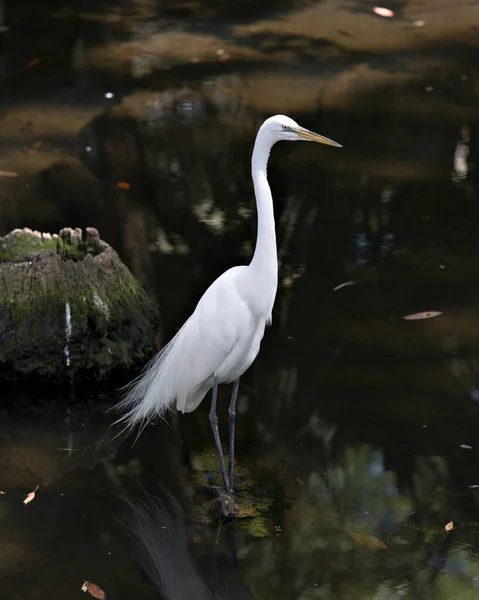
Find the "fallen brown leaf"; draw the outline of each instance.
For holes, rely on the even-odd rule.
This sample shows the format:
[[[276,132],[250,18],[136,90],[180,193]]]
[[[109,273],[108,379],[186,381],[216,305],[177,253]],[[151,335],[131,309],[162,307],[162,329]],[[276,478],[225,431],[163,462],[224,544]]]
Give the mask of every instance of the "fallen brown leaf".
[[[0,177],[5,177],[14,178],[19,177],[19,173],[8,171],[0,170]]]
[[[451,521],[445,525],[445,529],[447,533],[448,532],[451,531],[454,527],[453,521]]]
[[[35,497],[36,491],[38,490],[38,486],[36,486],[35,490],[29,493],[23,502],[25,505],[32,501]]]
[[[37,66],[41,62],[39,58],[35,58],[33,59],[32,59],[27,63],[27,67],[30,68]]]
[[[364,546],[372,548],[376,548],[387,549],[387,545],[378,539],[376,537],[360,533],[351,532],[347,532],[352,538],[360,544]]]
[[[416,313],[402,317],[405,320],[416,320],[427,319],[435,317],[440,315],[444,313],[437,311],[424,311],[426,312],[422,312]]]
[[[98,586],[95,584],[85,580],[81,588],[83,592],[87,592],[92,596],[100,600],[105,600],[106,596],[105,592]]]
[[[118,188],[127,190],[131,189],[131,185],[128,182],[120,181],[117,184],[117,186]]]

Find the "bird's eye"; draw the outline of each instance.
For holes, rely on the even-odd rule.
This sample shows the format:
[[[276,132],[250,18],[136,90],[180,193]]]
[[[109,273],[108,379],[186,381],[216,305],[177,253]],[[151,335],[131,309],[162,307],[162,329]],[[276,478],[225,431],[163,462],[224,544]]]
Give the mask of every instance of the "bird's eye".
[[[285,130],[289,129],[288,128],[286,125],[282,125],[282,129]]]

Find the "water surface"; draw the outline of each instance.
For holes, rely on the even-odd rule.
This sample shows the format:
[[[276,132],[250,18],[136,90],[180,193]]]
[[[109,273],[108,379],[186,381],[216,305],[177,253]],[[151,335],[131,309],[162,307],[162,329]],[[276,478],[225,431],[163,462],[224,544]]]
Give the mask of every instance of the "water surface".
[[[169,598],[209,598],[216,588],[220,598],[313,599],[474,598],[479,586],[478,534],[479,316],[479,221],[476,162],[478,109],[477,30],[471,2],[390,2],[397,18],[385,21],[371,14],[372,1],[235,3],[169,2],[36,3],[23,0],[5,12],[1,56],[0,171],[19,175],[0,177],[0,235],[18,226],[54,232],[65,226],[94,226],[118,251],[135,276],[156,293],[162,313],[161,339],[166,342],[183,322],[204,290],[225,268],[250,260],[257,226],[248,165],[255,131],[265,117],[280,111],[344,145],[342,151],[305,144],[281,144],[273,150],[269,172],[275,203],[280,261],[280,286],[272,322],[257,360],[244,377],[240,389],[237,452],[240,472],[266,490],[261,516],[250,522],[223,526],[215,552],[216,522],[204,518],[209,497],[197,495],[198,485],[216,470],[206,402],[195,413],[149,427],[140,438],[113,438],[107,407],[117,401],[116,380],[96,390],[75,383],[68,389],[3,387],[1,413],[0,496],[0,591],[6,596],[25,599],[79,597],[84,579],[97,583],[112,598],[161,598],[143,570],[124,527],[147,493],[164,502],[166,488],[185,509],[184,517],[156,510],[143,530],[152,534],[158,571],[169,581]],[[404,321],[403,315],[436,310],[444,314],[428,320]],[[221,422],[225,434],[229,388],[221,390]],[[27,507],[21,502],[38,484],[37,496]],[[119,498],[126,493],[133,499],[129,507]]]

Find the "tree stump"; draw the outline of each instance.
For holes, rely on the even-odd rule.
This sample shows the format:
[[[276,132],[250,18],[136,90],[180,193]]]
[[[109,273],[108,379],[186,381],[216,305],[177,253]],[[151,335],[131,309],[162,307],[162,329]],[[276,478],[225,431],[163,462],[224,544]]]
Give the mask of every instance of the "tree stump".
[[[11,379],[30,377],[51,380],[67,380],[74,374],[101,379],[106,378],[113,369],[132,367],[146,362],[155,352],[155,338],[159,319],[157,305],[133,276],[115,251],[101,239],[96,229],[87,228],[85,240],[80,229],[64,228],[59,235],[43,233],[25,228],[12,231],[0,240],[0,378]]]

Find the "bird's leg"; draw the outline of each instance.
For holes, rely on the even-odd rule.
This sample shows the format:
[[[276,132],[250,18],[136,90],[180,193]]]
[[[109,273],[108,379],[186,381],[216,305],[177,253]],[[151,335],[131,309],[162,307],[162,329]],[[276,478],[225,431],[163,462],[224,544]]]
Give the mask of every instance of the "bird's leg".
[[[217,410],[217,400],[218,384],[217,377],[213,376],[213,386],[211,406],[209,416],[211,426],[213,433],[221,469],[223,480],[225,490],[230,494],[232,493],[230,482],[227,475],[226,468],[219,434]]]
[[[234,490],[234,446],[235,430],[236,410],[236,406],[239,384],[239,378],[234,381],[232,394],[229,408],[228,412],[229,418],[229,470],[228,475],[231,488]]]

